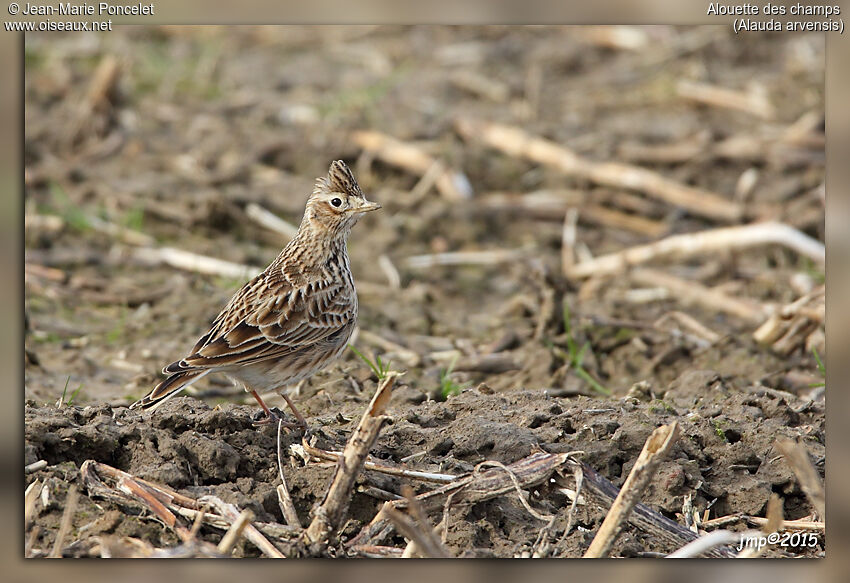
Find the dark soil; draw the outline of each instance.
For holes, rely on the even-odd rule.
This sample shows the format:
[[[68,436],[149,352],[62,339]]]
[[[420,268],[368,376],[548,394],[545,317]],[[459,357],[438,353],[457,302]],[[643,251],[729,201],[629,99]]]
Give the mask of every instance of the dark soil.
[[[735,36],[729,27],[640,29],[650,40],[639,50],[614,49],[575,27],[277,27],[239,28],[130,27],[105,35],[26,35],[26,215],[59,216],[60,227],[27,226],[25,463],[46,460],[49,466],[24,478],[44,482],[27,551],[34,557],[49,552],[56,537],[69,484],[80,482],[79,466],[90,458],[197,498],[208,493],[253,512],[260,522],[283,522],[277,498],[276,426],[254,426],[256,407],[248,395],[212,375],[153,413],[140,414],[125,407],[151,389],[162,366],[184,355],[242,281],[139,262],[130,243],[100,227],[99,220],[150,236],[155,244],[261,267],[275,257],[285,240],[251,221],[245,209],[255,202],[296,225],[313,182],[334,158],[347,159],[369,197],[385,206],[354,228],[349,247],[360,298],[360,330],[354,345],[406,372],[393,393],[387,425],[371,454],[413,469],[462,474],[488,459],[511,464],[539,448],[552,452],[582,451],[581,459],[620,487],[653,428],[677,419],[683,432],[641,500],[679,523],[685,496],[712,518],[738,513],[763,517],[772,492],[783,498],[785,520],[809,516],[814,511],[774,442],[784,436],[802,443],[822,476],[825,456],[823,380],[809,341],[783,356],[751,339],[757,324],[670,297],[637,302],[627,293],[635,287],[626,275],[583,282],[564,279],[560,268],[563,215],[541,217],[484,204],[494,192],[583,190],[614,209],[618,193],[462,140],[452,128],[457,115],[515,125],[599,161],[627,161],[629,146],[669,144],[704,135],[705,152],[677,162],[634,162],[676,180],[733,198],[743,172],[757,170],[756,186],[744,196],[748,220],[779,219],[823,241],[823,204],[810,194],[824,181],[823,145],[752,157],[719,157],[706,152],[731,135],[777,136],[808,112],[823,116],[823,37],[815,34]],[[659,264],[654,267],[761,304],[781,305],[800,297],[796,281],[824,277],[809,261],[776,246]],[[341,449],[374,392],[378,379],[351,351],[312,378],[294,398],[322,446]],[[446,545],[456,556],[521,556],[530,552],[543,526],[511,495],[451,511]],[[146,513],[87,495],[83,488],[63,555],[94,556],[101,538],[136,537],[160,549],[180,544],[176,534]],[[475,195],[465,202],[448,201],[432,189],[415,199],[411,194],[420,178],[362,154],[348,134],[357,129],[376,130],[415,144],[467,176]],[[700,106],[677,95],[676,82],[682,78],[768,96],[776,111],[769,120],[728,109]],[[299,517],[305,524],[326,490],[334,467],[292,461],[283,466]],[[629,214],[655,220],[671,235],[722,226],[633,192]],[[405,259],[427,252],[525,249],[523,258],[500,264],[413,268]],[[579,239],[594,256],[653,240],[641,233],[579,218]],[[554,556],[582,556],[607,509],[580,505],[575,529],[553,549]],[[373,518],[383,502],[357,491],[333,556],[346,554],[343,544]],[[618,539],[613,556],[638,556],[675,550],[631,526]],[[570,502],[558,489],[542,487],[530,497],[531,506],[558,516],[553,541],[561,539]],[[94,72],[112,55],[119,64],[119,78],[101,101],[90,98]],[[684,311],[721,339],[706,343],[663,316]],[[488,98],[452,80],[460,73],[472,73],[501,87]],[[358,482],[398,494],[405,480],[366,471]],[[611,396],[600,393],[568,364],[570,351],[585,345],[582,366]],[[769,549],[768,556],[820,556],[823,539],[815,549]],[[383,254],[398,269],[402,287],[391,287],[379,259]],[[223,531],[204,526],[199,536],[217,544]],[[243,540],[234,554],[259,557],[259,550]],[[284,452],[301,437],[293,431],[282,436]],[[395,534],[380,544],[404,547],[403,537]]]

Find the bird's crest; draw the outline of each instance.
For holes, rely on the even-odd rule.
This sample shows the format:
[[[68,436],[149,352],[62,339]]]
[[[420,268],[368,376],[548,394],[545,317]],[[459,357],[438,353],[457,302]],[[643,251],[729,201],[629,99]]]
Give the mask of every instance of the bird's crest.
[[[342,160],[336,160],[331,163],[326,179],[326,184],[332,191],[345,193],[351,196],[355,196],[361,198],[365,198],[353,174],[347,165]]]

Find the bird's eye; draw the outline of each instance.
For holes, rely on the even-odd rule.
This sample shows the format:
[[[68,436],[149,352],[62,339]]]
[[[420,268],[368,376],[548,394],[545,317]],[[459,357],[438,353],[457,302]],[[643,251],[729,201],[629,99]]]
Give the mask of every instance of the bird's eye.
[[[335,207],[340,207],[342,203],[342,200],[339,198],[334,198],[329,202]]]

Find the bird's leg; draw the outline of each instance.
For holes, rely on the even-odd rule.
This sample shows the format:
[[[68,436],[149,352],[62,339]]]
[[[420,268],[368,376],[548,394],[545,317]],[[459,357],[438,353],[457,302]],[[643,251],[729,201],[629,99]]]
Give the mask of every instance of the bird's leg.
[[[295,416],[298,422],[298,425],[304,429],[308,429],[308,425],[305,419],[288,396],[284,389],[277,392],[286,402]]]
[[[281,422],[283,426],[293,428],[302,426],[299,424],[301,423],[295,424],[284,421],[281,414],[277,409],[270,409],[265,403],[258,393],[254,390],[245,388],[257,401],[266,415],[265,417],[254,422],[255,425],[266,425],[275,422]]]
[[[271,411],[257,392],[256,390],[248,389],[248,392],[254,397],[261,407],[266,414],[269,420],[276,420],[277,415]]]
[[[246,389],[255,399],[262,408],[266,415],[265,417],[255,421],[255,425],[265,425],[280,422],[284,427],[293,428],[301,428],[305,430],[308,428],[307,422],[297,409],[289,398],[285,394],[279,393],[285,400],[295,415],[297,422],[293,423],[283,420],[282,413],[276,408],[270,409],[259,395],[256,390],[250,389],[246,387]]]

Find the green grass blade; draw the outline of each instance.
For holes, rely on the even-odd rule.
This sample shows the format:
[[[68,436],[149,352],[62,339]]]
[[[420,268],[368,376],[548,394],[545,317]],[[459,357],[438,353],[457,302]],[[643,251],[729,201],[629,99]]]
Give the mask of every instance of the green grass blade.
[[[62,394],[58,403],[59,408],[60,407],[65,403],[65,399],[70,379],[70,374],[66,379],[63,390]]]
[[[600,383],[589,373],[584,369],[580,367],[576,367],[574,370],[577,376],[578,376],[584,380],[596,391],[604,395],[609,396],[611,395],[611,391]]]

